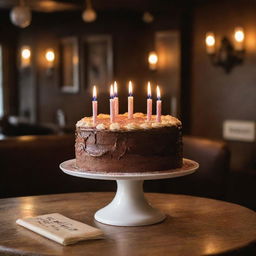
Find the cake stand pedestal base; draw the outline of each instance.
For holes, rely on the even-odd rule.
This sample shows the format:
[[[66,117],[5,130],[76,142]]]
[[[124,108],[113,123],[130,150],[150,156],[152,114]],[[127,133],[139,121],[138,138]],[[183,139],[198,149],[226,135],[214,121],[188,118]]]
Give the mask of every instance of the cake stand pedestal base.
[[[139,226],[152,224],[160,222],[165,219],[166,216],[158,210],[150,206],[146,199],[144,195],[143,188],[143,180],[117,180],[117,191],[115,196],[111,203],[99,210],[95,214],[95,219],[102,223],[119,226]]]
[[[144,196],[143,185],[144,180],[164,179],[184,176],[193,173],[199,166],[197,162],[187,159],[183,159],[183,167],[171,170],[148,172],[129,173],[125,172],[121,173],[107,172],[100,172],[82,171],[76,168],[76,159],[71,159],[60,164],[61,170],[67,174],[83,178],[107,180],[117,180],[117,191],[115,196],[111,203],[96,212],[94,217],[99,222],[106,224],[118,226],[139,226],[148,225],[160,222],[165,219],[165,215],[159,210],[154,208],[149,204]]]

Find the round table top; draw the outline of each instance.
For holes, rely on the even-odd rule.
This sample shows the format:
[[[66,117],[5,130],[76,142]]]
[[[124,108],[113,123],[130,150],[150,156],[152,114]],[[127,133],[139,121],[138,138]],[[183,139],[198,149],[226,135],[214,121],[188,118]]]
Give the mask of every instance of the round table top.
[[[101,224],[94,220],[93,216],[97,210],[110,202],[114,195],[113,193],[75,193],[67,194],[36,196],[4,199],[0,199],[0,255],[77,255],[148,255],[184,255],[216,255],[220,253],[246,247],[256,242],[256,212],[238,205],[216,200],[182,195],[164,194],[145,194],[152,205],[160,209],[167,214],[167,218],[161,223],[153,225],[140,227],[118,227]],[[19,226],[14,222],[19,218],[31,217],[56,212],[60,213],[68,217],[102,229],[105,235],[105,239],[84,241],[73,245],[63,246]]]

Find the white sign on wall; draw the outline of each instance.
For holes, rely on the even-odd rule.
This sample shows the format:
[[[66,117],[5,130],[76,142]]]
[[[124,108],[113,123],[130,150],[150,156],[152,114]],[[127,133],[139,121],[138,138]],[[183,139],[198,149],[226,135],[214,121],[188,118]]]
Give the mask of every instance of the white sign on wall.
[[[255,141],[255,122],[253,121],[230,120],[229,120],[225,120],[223,124],[223,137],[228,140],[232,140],[241,141],[251,142]]]

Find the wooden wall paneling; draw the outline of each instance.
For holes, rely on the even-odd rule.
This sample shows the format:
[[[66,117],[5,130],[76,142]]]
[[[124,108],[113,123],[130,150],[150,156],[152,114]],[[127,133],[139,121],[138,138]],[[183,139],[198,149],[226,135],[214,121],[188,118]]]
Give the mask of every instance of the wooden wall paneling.
[[[180,32],[176,30],[162,31],[156,32],[155,38],[156,50],[159,59],[158,61],[156,75],[156,82],[161,86],[163,98],[167,101],[163,103],[163,112],[166,114],[171,114],[175,116],[180,116],[179,104],[180,100],[180,77],[181,69],[180,54],[181,56],[180,47]]]
[[[191,91],[192,69],[192,62],[193,56],[192,52],[193,46],[193,31],[194,15],[192,3],[190,2],[186,7],[182,14],[181,25],[181,65],[181,80],[180,103],[180,112],[183,114],[181,115],[183,134],[190,134],[191,124],[191,107],[192,109],[191,100]]]
[[[3,48],[3,85],[4,89],[3,93],[4,99],[4,109],[5,115],[18,115],[19,102],[17,80],[17,49],[19,33],[19,30],[11,25],[9,21],[9,12],[5,10],[0,10],[0,15],[1,19],[0,26],[0,32],[1,34],[0,39],[0,43]]]

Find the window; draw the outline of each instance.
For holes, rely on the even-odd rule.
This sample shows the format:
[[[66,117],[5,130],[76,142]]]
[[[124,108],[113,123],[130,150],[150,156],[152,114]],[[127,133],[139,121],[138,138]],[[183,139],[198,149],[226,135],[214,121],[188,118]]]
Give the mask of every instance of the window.
[[[3,95],[3,56],[2,47],[0,44],[0,119],[4,114],[4,110]]]

